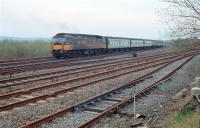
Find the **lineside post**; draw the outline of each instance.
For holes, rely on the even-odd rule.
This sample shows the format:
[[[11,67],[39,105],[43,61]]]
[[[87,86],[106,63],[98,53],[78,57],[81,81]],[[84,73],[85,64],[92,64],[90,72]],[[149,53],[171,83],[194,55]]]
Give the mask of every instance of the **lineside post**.
[[[134,87],[134,117],[136,117],[136,113],[135,106],[136,106],[135,101],[136,93],[135,95],[136,91],[136,87],[135,86],[137,85],[133,85]]]

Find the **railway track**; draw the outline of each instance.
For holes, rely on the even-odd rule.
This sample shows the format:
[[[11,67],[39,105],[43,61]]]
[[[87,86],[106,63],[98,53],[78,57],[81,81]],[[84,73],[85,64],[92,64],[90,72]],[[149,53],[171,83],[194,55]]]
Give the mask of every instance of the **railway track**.
[[[35,74],[35,73],[28,76],[23,76],[15,78],[1,80],[0,85],[0,89],[4,89],[14,87],[16,85],[20,85],[27,83],[33,83],[39,81],[47,80],[51,83],[43,84],[39,84],[30,88],[20,89],[20,87],[18,91],[12,91],[6,94],[1,95],[0,102],[1,106],[0,107],[0,112],[5,113],[9,113],[22,108],[28,108],[33,102],[37,107],[41,106],[39,101],[49,101],[51,97],[55,102],[55,99],[59,99],[60,96],[72,93],[70,92],[80,94],[77,90],[81,90],[92,87],[92,85],[96,85],[98,82],[102,82],[114,78],[135,72],[141,71],[155,66],[162,67],[176,60],[181,59],[185,55],[190,56],[196,52],[192,52],[182,53],[176,52],[176,56],[175,53],[170,53],[155,55],[141,56],[130,60],[130,58],[118,58],[122,60],[118,60],[111,62],[106,62],[108,61],[96,63],[94,59],[94,64],[82,65],[82,67],[78,67],[74,68],[73,66],[68,68],[59,68],[53,71],[44,73]],[[60,109],[54,107],[54,112]],[[43,105],[48,104],[46,103],[42,103]],[[148,75],[147,78],[152,76]],[[15,107],[17,109],[11,109]],[[57,77],[59,79],[57,82]],[[84,98],[87,99],[87,97]],[[42,82],[43,83],[46,81]]]
[[[9,60],[4,60],[0,61],[0,65],[2,66],[3,65],[9,65],[21,63],[25,63],[34,62],[40,60],[44,60],[52,58],[53,57],[40,57],[38,58],[29,58],[23,59]]]
[[[159,55],[151,55],[142,57],[138,57],[133,59],[134,58],[129,58],[125,59],[127,58],[123,59],[125,58],[119,60],[114,59],[114,61],[109,60],[107,61],[109,62],[100,64],[96,63],[98,64],[94,64],[91,66],[90,64],[89,66],[77,67],[79,68],[75,67],[76,71],[77,70],[85,68],[90,68],[104,65],[105,64],[109,64],[118,63],[129,60],[136,60],[134,61],[138,60],[139,62],[139,60],[153,57],[166,56],[164,55],[176,54],[176,52],[174,53],[167,53]],[[0,80],[0,84],[7,84],[4,82],[10,82],[14,81],[21,80],[29,78],[39,77],[41,76],[55,74],[66,72],[73,70],[74,70],[73,68],[71,69],[61,69],[57,71],[51,71],[47,73],[41,73],[33,75],[34,74],[23,76],[25,77],[19,77],[4,79]]]
[[[47,73],[43,73],[21,77],[8,79],[0,80],[0,88],[3,88],[12,86],[26,83],[38,81],[43,80],[52,79],[52,83],[56,78],[60,77],[67,76],[71,76],[75,74],[82,73],[87,73],[93,71],[93,72],[97,72],[97,70],[99,70],[107,68],[112,68],[118,66],[130,65],[134,63],[144,62],[152,59],[156,57],[158,58],[161,57],[167,58],[165,57],[164,56],[170,55],[172,54],[162,54],[160,55],[155,56],[141,57],[143,58],[125,59],[119,60],[105,63],[97,64],[76,68],[64,69],[56,71],[49,72]],[[172,58],[177,56],[178,55],[173,55],[170,57]],[[180,53],[179,55],[181,55]]]
[[[9,93],[4,95],[0,95],[1,102],[4,99],[9,102],[9,104],[1,106],[0,109],[0,111],[4,111],[16,107],[30,103],[35,102],[39,100],[43,100],[50,97],[54,97],[61,94],[69,92],[82,87],[85,87],[98,82],[116,77],[130,73],[146,69],[152,67],[162,65],[169,62],[173,60],[174,56],[172,57],[171,57],[159,59],[154,60],[149,62],[136,64],[136,65],[127,66],[122,68],[115,69],[110,71],[106,71],[98,73],[96,73],[73,79],[71,79],[59,82],[49,84],[37,87],[27,89]],[[89,82],[87,81],[82,84],[71,87],[65,87],[64,90],[62,86],[60,89],[60,86],[64,85],[64,84],[79,80],[87,79],[90,77],[98,76],[98,78],[100,74],[103,75],[105,75],[109,73],[121,70],[125,70],[123,69],[127,69],[129,70],[125,72],[121,72],[117,74],[107,76],[102,78],[94,79],[90,80]],[[16,102],[11,99],[12,97],[18,97],[18,99],[25,98],[23,97],[28,97],[28,99]],[[50,88],[52,88],[53,87],[54,89],[57,88],[56,91],[46,91]],[[38,91],[39,91],[38,96],[33,96],[32,92],[33,93],[37,92]],[[43,90],[45,89],[44,93],[40,91]],[[165,59],[169,59],[165,61],[163,61]],[[182,57],[178,57],[179,59]],[[10,99],[10,100],[7,99],[10,98]],[[159,61],[161,62],[156,62]],[[132,67],[133,69],[130,68]]]
[[[106,108],[106,110],[104,110],[99,114],[95,117],[91,119],[85,123],[78,127],[81,128],[88,128],[92,126],[92,125],[103,117],[118,110],[126,105],[131,103],[134,99],[134,95],[132,93],[131,95],[122,100],[118,103],[115,104],[110,107]],[[156,86],[164,81],[168,80],[171,76],[185,64],[193,58],[195,56],[192,56],[188,58],[181,64],[173,70],[171,71],[167,74],[154,82],[150,84],[144,88],[140,90],[136,91],[136,94],[135,95],[137,98],[143,95],[147,92],[156,87]],[[87,110],[87,108],[85,108],[83,109]],[[133,82],[132,84],[134,84]]]
[[[54,97],[60,94],[66,93],[70,91],[72,91],[78,88],[84,87],[98,82],[116,77],[130,73],[146,69],[152,67],[164,64],[170,61],[175,60],[171,58],[177,57],[179,59],[183,57],[171,56],[168,57],[165,57],[160,59],[156,59],[152,61],[140,63],[123,67],[122,67],[115,69],[92,74],[76,78],[74,78],[62,81],[44,85],[36,87],[26,89],[9,93],[8,94],[0,95],[1,103],[3,99],[10,102],[12,101],[13,102],[13,100],[8,100],[8,98],[18,97],[19,100],[21,95],[29,98],[18,102],[16,102],[7,104],[0,107],[0,111],[2,111],[10,109],[16,107],[33,102],[35,102],[39,100],[48,98],[49,97]],[[125,70],[123,69],[128,69],[128,71],[124,72],[120,72],[120,73],[108,76],[101,78],[96,79],[84,82],[83,83],[83,84],[71,87],[65,87],[64,90],[62,86],[60,89],[60,86],[65,85],[67,82],[68,84],[74,81],[80,80],[87,79],[91,77],[103,75],[109,74],[120,70]],[[31,94],[38,91],[44,90],[45,88],[45,92],[40,93],[40,95],[38,96],[34,96],[34,98]],[[46,91],[50,88],[58,88],[57,91],[49,91],[47,94]],[[162,63],[162,60],[165,60],[168,59],[167,61],[163,61]],[[161,62],[157,63],[155,62],[159,61]],[[154,64],[149,64],[149,63],[153,63]],[[15,98],[14,101],[16,100]]]
[[[116,88],[105,93],[99,95],[87,100],[77,104],[71,106],[67,108],[37,120],[32,122],[30,122],[21,127],[25,128],[30,127],[34,127],[40,125],[45,122],[51,121],[51,120],[57,118],[55,117],[61,116],[67,113],[72,114],[74,114],[75,111],[77,115],[77,110],[80,110],[79,114],[85,112],[91,111],[89,112],[96,113],[95,116],[85,122],[80,122],[83,124],[79,124],[79,127],[89,127],[96,122],[107,115],[116,111],[122,107],[130,103],[133,99],[132,93],[129,94],[131,95],[126,95],[123,99],[122,97],[118,98],[114,97],[117,95],[121,95],[119,94],[124,92],[122,91],[127,89],[130,90],[134,87],[131,85],[134,85],[150,77],[154,73],[164,67],[176,61],[181,59],[182,61],[177,67],[166,74],[159,79],[150,84],[147,85],[136,93],[137,97],[153,88],[160,83],[164,81],[170,77],[179,69],[193,57],[195,55],[189,55],[182,58],[177,58],[168,62],[164,64],[159,68],[145,75],[120,86],[119,88]],[[100,109],[96,107],[104,101],[108,102],[112,100],[112,104],[105,109]],[[185,58],[185,60],[182,59]]]
[[[104,59],[103,57],[107,56],[106,55],[102,55],[100,56],[85,57],[79,58],[71,58],[66,60],[64,59],[60,60],[56,60],[54,59],[51,61],[50,62],[48,58],[48,61],[33,63],[23,64],[18,65],[4,66],[0,66],[0,74],[4,75],[9,74],[11,79],[12,75],[13,74],[28,71],[33,71],[38,70],[51,68],[55,68],[67,66],[78,64],[80,65],[81,64],[88,63],[92,63],[100,61],[108,60],[111,61],[115,59]],[[37,60],[29,60],[32,61],[39,61]],[[80,62],[84,60],[88,60],[83,62]],[[125,53],[117,53],[120,54],[120,55]],[[92,62],[92,59],[96,59],[98,60],[93,60]],[[77,63],[77,61],[81,61],[79,62]],[[15,62],[13,63],[17,63],[19,62]],[[176,53],[175,51],[174,53]],[[42,59],[41,57],[40,59]],[[20,61],[19,63],[21,63]],[[116,54],[115,55],[116,57]]]
[[[16,61],[11,61],[1,62],[0,65],[0,70],[1,68],[0,74],[6,75],[4,74],[10,74],[19,73],[24,71],[28,71],[40,69],[52,68],[56,67],[67,66],[69,66],[65,64],[77,64],[72,62],[82,61],[86,60],[89,62],[79,62],[81,63],[85,63],[94,62],[92,61],[88,61],[89,60],[96,59],[99,59],[99,61],[103,60],[105,56],[106,58],[108,55],[98,55],[100,56],[96,56],[82,57],[77,58],[59,59],[60,60],[51,57],[47,57],[41,58],[29,59],[20,61],[14,60]],[[109,56],[112,56],[128,54],[126,53],[119,53],[115,54]],[[109,59],[112,60],[114,59]],[[130,53],[129,51],[128,53]],[[39,61],[41,62],[38,62]]]
[[[56,59],[52,57],[39,57],[37,58],[27,58],[23,59],[9,60],[0,60],[0,67],[3,66],[19,65],[28,64],[28,63],[37,62],[43,60],[41,61],[46,60],[48,61],[50,59],[54,59],[58,61],[58,59]],[[89,59],[100,58],[107,57],[108,55],[98,55],[100,56],[95,56],[95,57],[93,56],[87,57],[71,58],[67,58],[71,60],[77,59],[80,60],[88,59],[89,57]],[[132,53],[130,52],[125,52],[121,53],[109,54],[110,57],[111,56],[121,55],[123,54]],[[139,50],[136,52],[141,52],[144,50]],[[65,59],[61,59],[59,60],[64,60]],[[147,50],[150,51],[152,50]]]

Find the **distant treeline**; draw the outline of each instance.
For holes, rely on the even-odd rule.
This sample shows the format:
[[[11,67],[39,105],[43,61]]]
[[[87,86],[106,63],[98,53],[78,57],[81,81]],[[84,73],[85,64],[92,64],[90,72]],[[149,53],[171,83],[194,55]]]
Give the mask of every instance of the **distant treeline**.
[[[200,47],[200,39],[176,39],[178,40],[174,40],[172,44],[173,46],[178,48],[187,47]]]
[[[50,43],[48,41],[38,40],[33,41],[25,40],[0,40],[0,59],[13,59],[20,58],[35,57],[39,57],[50,56]]]

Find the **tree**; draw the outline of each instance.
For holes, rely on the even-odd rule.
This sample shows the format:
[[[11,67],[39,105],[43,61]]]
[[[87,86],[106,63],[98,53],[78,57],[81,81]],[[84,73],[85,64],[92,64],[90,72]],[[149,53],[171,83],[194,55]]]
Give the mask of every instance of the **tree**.
[[[165,9],[163,14],[165,14],[165,20],[169,28],[170,28],[171,36],[182,37],[200,37],[200,0],[161,0],[168,3],[168,7]]]

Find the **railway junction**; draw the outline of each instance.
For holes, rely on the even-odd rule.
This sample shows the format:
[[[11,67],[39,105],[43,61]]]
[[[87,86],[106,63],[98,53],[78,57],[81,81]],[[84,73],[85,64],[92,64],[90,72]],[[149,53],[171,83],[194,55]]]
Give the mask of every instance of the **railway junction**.
[[[185,88],[189,89],[193,86],[189,84],[193,78],[186,78],[188,68],[200,59],[199,50],[194,48],[189,49],[172,50],[165,48],[151,50],[139,51],[136,56],[131,52],[124,52],[94,56],[79,57],[77,58],[57,59],[50,57],[1,61],[0,64],[0,127],[5,127],[14,128],[18,127],[22,128],[39,127],[44,128],[48,127],[57,128],[85,128],[92,127],[96,128],[113,127],[132,127],[139,126],[158,127],[165,118],[166,111],[173,111],[169,105],[173,106],[176,102],[172,97]],[[139,118],[135,119],[137,113]]]

